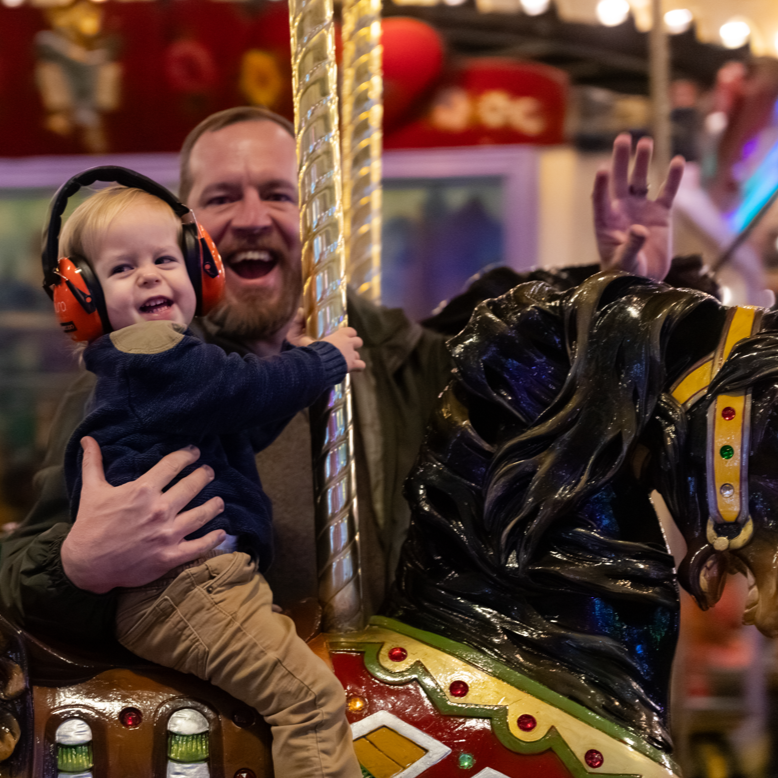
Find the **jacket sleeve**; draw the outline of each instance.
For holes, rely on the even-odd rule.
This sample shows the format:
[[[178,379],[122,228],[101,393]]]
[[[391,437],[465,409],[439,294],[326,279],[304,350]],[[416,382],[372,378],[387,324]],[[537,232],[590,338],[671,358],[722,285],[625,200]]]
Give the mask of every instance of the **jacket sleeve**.
[[[76,641],[83,645],[101,646],[112,640],[115,603],[113,594],[98,595],[78,589],[66,576],[62,567],[60,549],[71,525],[69,505],[62,464],[67,443],[82,417],[94,383],[94,376],[85,372],[70,388],[63,399],[52,427],[49,448],[42,468],[35,478],[37,502],[21,526],[2,542],[2,561],[0,565],[0,608],[13,622],[37,635],[61,641]]]
[[[317,342],[308,347],[290,349],[278,355],[261,359],[251,355],[226,354],[220,347],[203,343],[193,337],[187,337],[171,351],[155,355],[133,356],[129,376],[130,403],[135,409],[143,425],[154,425],[173,434],[189,431],[200,433],[227,434],[244,432],[247,428],[260,426],[277,431],[278,426],[297,412],[307,407],[328,388],[342,380],[346,373],[346,362],[338,349],[326,342]]]

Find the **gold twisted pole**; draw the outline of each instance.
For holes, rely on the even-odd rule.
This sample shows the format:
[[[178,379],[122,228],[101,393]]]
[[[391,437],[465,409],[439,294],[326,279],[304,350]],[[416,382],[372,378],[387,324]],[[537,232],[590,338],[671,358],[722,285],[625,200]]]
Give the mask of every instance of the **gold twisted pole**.
[[[289,0],[296,138],[298,158],[303,271],[305,279],[304,299],[308,332],[315,338],[325,336],[347,321],[342,232],[343,225],[337,91],[332,0]],[[331,631],[347,631],[363,627],[353,446],[353,423],[350,382],[348,377],[328,393],[312,412],[311,421],[316,500],[317,556],[319,571],[319,597],[324,610],[324,629]]]
[[[376,302],[381,300],[381,164],[382,142],[382,93],[381,0],[345,0],[342,11],[343,63],[342,124],[344,223],[344,239],[347,277],[350,284],[362,295]]]

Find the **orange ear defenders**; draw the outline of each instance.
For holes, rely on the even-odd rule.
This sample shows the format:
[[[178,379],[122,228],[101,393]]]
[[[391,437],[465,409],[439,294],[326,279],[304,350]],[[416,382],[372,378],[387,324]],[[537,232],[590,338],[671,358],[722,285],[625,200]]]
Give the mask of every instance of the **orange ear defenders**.
[[[86,259],[76,256],[64,258],[58,256],[59,238],[63,214],[69,200],[79,189],[99,181],[119,184],[128,187],[140,189],[166,202],[181,220],[183,224],[181,246],[187,270],[196,295],[197,304],[196,316],[206,315],[220,301],[225,281],[223,263],[216,247],[208,233],[198,222],[193,212],[164,187],[143,175],[123,167],[113,166],[99,166],[87,170],[69,179],[58,191],[52,200],[48,225],[43,238],[42,260],[44,276],[43,288],[52,300],[60,324],[73,340],[90,342],[100,336],[112,331],[101,287]]]

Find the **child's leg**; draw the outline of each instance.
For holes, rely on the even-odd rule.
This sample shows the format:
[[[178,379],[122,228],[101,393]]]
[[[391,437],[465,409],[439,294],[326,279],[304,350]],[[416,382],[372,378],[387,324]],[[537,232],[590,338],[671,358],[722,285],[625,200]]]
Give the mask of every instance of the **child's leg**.
[[[272,728],[275,775],[299,778],[361,778],[361,772],[354,754],[350,730],[345,717],[345,695],[342,686],[326,666],[297,636],[291,619],[272,611],[272,592],[246,554],[224,554],[180,574],[157,598],[149,597],[147,589],[124,593],[117,618],[117,636],[122,644],[141,657],[201,677],[256,708]]]

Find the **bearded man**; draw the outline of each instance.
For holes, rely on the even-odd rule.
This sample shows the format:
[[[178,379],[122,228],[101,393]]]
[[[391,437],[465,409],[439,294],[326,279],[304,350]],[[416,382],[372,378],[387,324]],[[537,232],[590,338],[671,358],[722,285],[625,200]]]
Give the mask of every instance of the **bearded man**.
[[[84,438],[83,483],[78,515],[72,520],[62,475],[63,451],[89,400],[94,377],[85,372],[65,396],[53,428],[47,457],[37,480],[39,500],[20,529],[4,543],[0,585],[0,607],[16,623],[49,640],[89,642],[96,647],[112,646],[116,588],[144,586],[176,567],[204,555],[217,544],[214,536],[186,539],[224,508],[219,497],[188,511],[183,509],[213,476],[202,467],[167,488],[182,469],[198,460],[196,448],[174,452],[136,481],[113,488],[104,480],[99,448],[93,439]],[[209,117],[189,134],[181,153],[181,195],[216,242],[226,265],[226,297],[217,311],[198,325],[200,336],[231,351],[266,356],[278,353],[298,308],[302,289],[296,156],[292,125],[281,117],[259,108],[236,108]],[[354,379],[356,464],[366,613],[374,613],[381,602],[407,528],[408,510],[402,497],[402,483],[415,458],[433,404],[449,378],[450,363],[443,335],[409,320],[400,310],[383,309],[349,292],[348,318],[365,342],[360,352],[368,368]],[[612,169],[599,174],[595,188],[595,223],[603,262],[662,278],[669,264],[669,216],[683,164],[674,160],[665,187],[654,202],[645,197],[651,142],[640,141],[632,173],[628,175],[630,148],[628,135],[616,141]],[[267,578],[281,606],[317,593],[310,430],[307,414],[299,414],[257,460],[264,487],[274,503],[276,558]],[[496,287],[482,280],[477,291],[463,298],[468,309],[488,291],[500,293],[522,278],[510,271],[501,273]],[[462,300],[452,303],[461,316]]]

